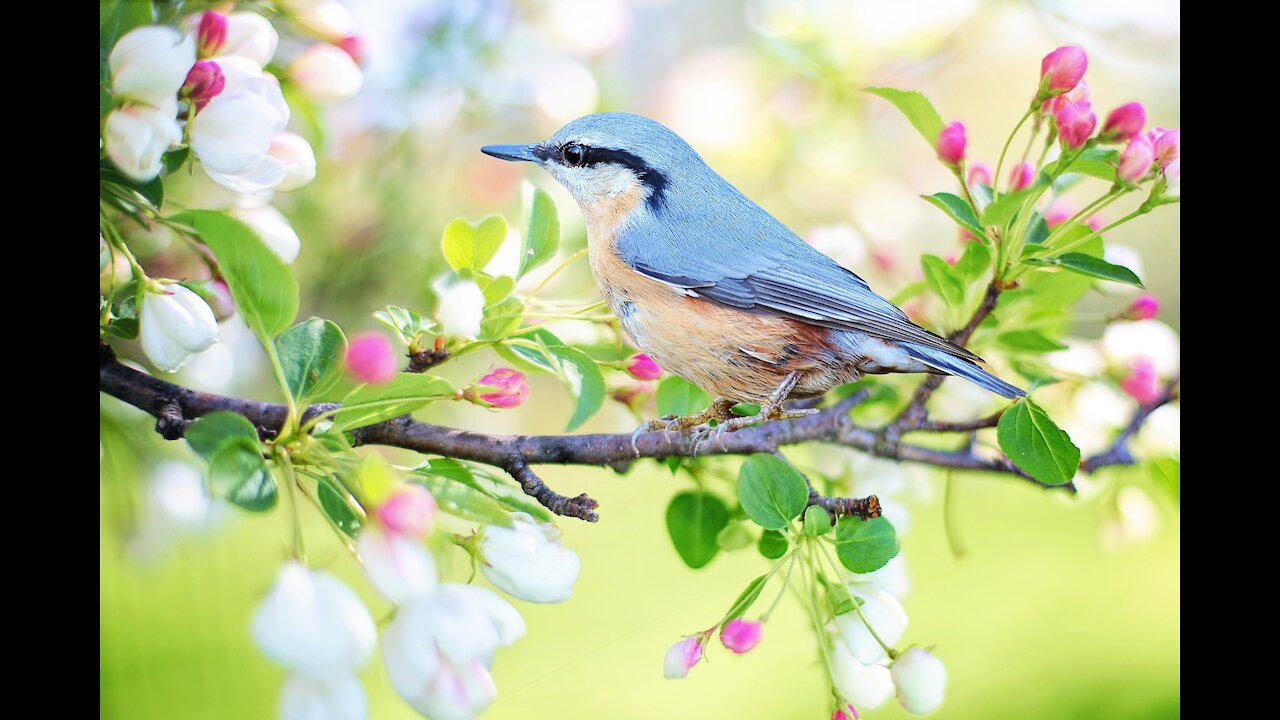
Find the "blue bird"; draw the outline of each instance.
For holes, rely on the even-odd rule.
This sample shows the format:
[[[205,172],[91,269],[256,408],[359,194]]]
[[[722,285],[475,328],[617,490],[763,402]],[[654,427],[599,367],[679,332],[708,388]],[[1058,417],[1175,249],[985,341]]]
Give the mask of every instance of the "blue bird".
[[[602,295],[636,345],[666,369],[716,396],[710,408],[690,417],[650,423],[640,429],[686,429],[717,418],[724,432],[766,420],[798,417],[814,411],[782,409],[785,399],[812,397],[870,374],[925,372],[958,376],[1009,399],[1026,393],[982,368],[979,356],[911,322],[899,308],[871,290],[863,279],[812,247],[716,173],[685,140],[662,124],[634,114],[602,113],[575,119],[544,142],[531,145],[490,145],[481,151],[502,160],[535,162],[547,171],[577,200],[586,220],[590,266]],[[729,409],[738,402],[760,403],[759,417],[735,418]]]

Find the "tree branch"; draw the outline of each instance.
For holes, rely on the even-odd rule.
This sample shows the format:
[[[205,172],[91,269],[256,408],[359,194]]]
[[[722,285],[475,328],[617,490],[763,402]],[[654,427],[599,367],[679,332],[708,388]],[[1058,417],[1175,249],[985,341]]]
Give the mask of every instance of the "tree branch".
[[[1128,449],[1128,442],[1138,431],[1146,420],[1155,410],[1177,398],[1179,390],[1180,375],[1175,375],[1166,384],[1157,398],[1148,404],[1140,405],[1128,424],[1108,449],[1083,460],[1080,468],[1087,472],[1092,472],[1099,468],[1112,465],[1131,465],[1136,463]]]

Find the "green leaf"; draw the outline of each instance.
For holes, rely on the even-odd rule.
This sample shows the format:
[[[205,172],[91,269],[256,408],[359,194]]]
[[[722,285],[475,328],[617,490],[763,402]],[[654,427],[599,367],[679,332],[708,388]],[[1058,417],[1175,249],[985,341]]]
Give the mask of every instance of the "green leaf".
[[[350,430],[415,411],[438,399],[452,397],[456,392],[455,388],[446,380],[426,374],[399,372],[390,383],[382,385],[365,385],[357,388],[347,395],[343,402],[344,406],[335,413],[334,419],[335,427],[341,430]]]
[[[676,550],[687,566],[697,569],[707,565],[720,550],[716,540],[719,532],[729,523],[729,512],[722,501],[714,495],[701,492],[682,492],[674,497],[667,509],[666,518],[667,529]]]
[[[134,339],[138,336],[139,328],[139,320],[136,318],[115,318],[106,327],[106,334],[128,340]]]
[[[276,503],[278,494],[275,481],[268,472],[255,434],[254,440],[236,439],[221,445],[209,460],[208,469],[210,486],[213,493],[249,511],[260,512],[271,509]]]
[[[876,95],[889,101],[902,112],[926,141],[931,149],[936,147],[938,139],[944,125],[937,111],[923,94],[916,91],[906,91],[885,87],[865,88],[866,92]]]
[[[473,488],[489,496],[509,510],[524,512],[540,521],[549,522],[554,521],[554,516],[545,508],[512,484],[498,480],[489,475],[473,471],[471,467],[459,461],[449,458],[433,458],[413,470],[417,473],[442,477]]]
[[[1005,227],[1015,216],[1029,193],[1030,189],[1004,194],[1000,196],[983,210],[981,220],[982,226],[992,226]]]
[[[186,431],[184,436],[191,448],[204,459],[209,460],[225,445],[247,441],[257,446],[258,440],[257,430],[249,420],[238,414],[225,411],[218,411],[199,417]]]
[[[984,243],[987,239],[984,230],[979,223],[977,215],[966,201],[950,193],[940,192],[933,195],[925,195],[921,197],[944,212],[961,227]]]
[[[1005,411],[998,424],[997,437],[1000,447],[1013,463],[1037,480],[1047,484],[1058,485],[1071,481],[1080,463],[1080,450],[1073,443],[1068,435],[1058,427],[1040,407],[1028,398],[1024,398]]]
[[[1002,333],[998,336],[998,343],[1013,350],[1040,353],[1066,349],[1067,346],[1038,331],[1032,330],[1021,330]]]
[[[882,517],[865,520],[853,517],[847,517],[839,520],[836,533],[836,553],[842,565],[851,571],[857,573],[869,573],[882,567],[899,553],[899,545],[894,527],[888,520]]]
[[[179,214],[172,220],[193,227],[215,257],[222,275],[230,289],[238,311],[249,326],[265,344],[291,324],[298,309],[298,287],[290,269],[252,230],[239,221],[221,212],[196,210]]]
[[[933,291],[950,306],[957,306],[963,303],[964,297],[964,288],[957,279],[954,273],[954,269],[941,258],[934,255],[924,255],[921,259],[921,265],[928,284]]]
[[[923,293],[930,288],[929,283],[922,280],[910,284],[900,290],[889,299],[893,304],[900,305],[911,298]]]
[[[324,512],[345,535],[355,538],[363,524],[360,518],[351,508],[343,498],[342,493],[333,486],[340,481],[333,478],[328,478],[317,482],[317,493],[320,505]]]
[[[1118,154],[1117,150],[1095,147],[1084,150],[1065,167],[1060,174],[1057,169],[1058,165],[1057,161],[1047,164],[1044,169],[1046,173],[1056,176],[1071,174],[1083,175],[1107,181],[1116,181],[1116,165],[1118,161]]]
[[[823,508],[816,505],[808,507],[805,511],[803,517],[803,531],[806,536],[816,537],[829,533],[833,528],[832,518],[829,513]]]
[[[555,374],[559,372],[559,364],[543,348],[552,346],[565,344],[556,336],[543,328],[509,337],[503,344],[494,346],[495,352],[522,370]]]
[[[718,546],[724,551],[732,551],[744,548],[756,541],[754,524],[746,520],[730,523],[718,533],[716,540]]]
[[[1043,216],[1039,212],[1035,213],[1027,234],[1027,247],[1038,246],[1042,245],[1048,237],[1050,232]]]
[[[595,361],[585,353],[578,349],[562,345],[552,345],[545,348],[558,363],[558,373],[575,402],[574,412],[565,430],[570,431],[580,426],[602,408],[606,393],[604,377]]]
[[[484,524],[508,527],[513,524],[509,512],[493,498],[475,488],[440,475],[434,475],[415,471],[413,479],[428,488],[443,511],[465,520]]]
[[[341,378],[341,363],[347,347],[347,342],[340,328],[330,321],[313,317],[286,330],[275,341],[277,350],[290,393],[299,404],[305,404],[309,399],[318,398],[335,385]]]
[[[506,236],[507,226],[505,219],[497,215],[492,215],[483,219],[477,228],[459,217],[446,226],[442,239],[442,249],[446,260],[455,271],[469,270],[480,271],[493,259]]]
[[[189,146],[184,145],[174,150],[166,152],[163,157],[163,161],[166,173],[171,174],[179,170],[191,155],[191,150]]]
[[[1037,306],[1060,310],[1069,308],[1085,294],[1094,284],[1093,278],[1070,272],[1037,271],[1025,274],[1023,281],[1023,289],[1011,291],[1017,293],[1025,293]],[[1077,248],[1080,252],[1099,258],[1103,255],[1103,244],[1100,238],[1094,237]],[[1068,243],[1079,239],[1092,231],[1084,225],[1066,230],[1057,242]],[[1022,260],[1035,266],[1036,262]]]
[[[787,462],[773,455],[758,453],[750,456],[743,464],[739,472],[738,487],[739,496],[743,509],[751,519],[763,528],[777,530],[787,527],[790,521],[800,515],[804,510],[808,500],[808,489],[804,480]]]
[[[1145,286],[1135,273],[1126,267],[1110,263],[1102,259],[1087,254],[1076,252],[1071,252],[1052,259],[1063,268],[1079,274],[1109,280],[1141,288]]]
[[[954,271],[961,281],[962,286],[967,286],[985,275],[990,266],[991,254],[987,247],[979,243],[969,241],[964,252],[954,267]]]
[[[515,297],[508,297],[499,303],[485,308],[481,326],[480,340],[499,340],[506,337],[519,326],[523,318],[525,307],[523,302]]]
[[[532,191],[527,228],[522,244],[521,260],[517,277],[521,277],[529,271],[547,262],[555,256],[560,242],[560,226],[556,206],[548,194],[540,188],[535,187]]]
[[[704,409],[711,404],[711,396],[697,386],[673,375],[662,380],[658,386],[656,393],[656,400],[657,410],[660,415],[668,415],[685,416],[694,414]]]
[[[100,181],[109,183],[136,193],[154,208],[158,210],[162,208],[165,195],[163,180],[159,175],[151,180],[143,182],[137,181],[124,175],[107,159],[103,159],[100,164]]]
[[[827,579],[824,573],[820,572],[816,576],[826,593],[828,602],[835,616],[851,612],[857,607],[863,604],[862,600],[850,595],[846,585],[842,582],[833,582]]]
[[[425,333],[433,331],[436,327],[436,322],[424,317],[410,309],[390,305],[381,310],[374,312],[373,317],[401,336],[405,343],[409,343]]]
[[[515,286],[515,279],[509,276],[500,276],[496,278],[489,279],[482,276],[476,276],[477,283],[481,286],[485,299],[486,307],[499,303],[510,296]]]
[[[137,26],[153,23],[152,3],[148,0],[103,0],[100,4],[100,50],[104,62],[120,37]]]
[[[775,530],[765,530],[758,542],[758,549],[762,556],[768,559],[777,559],[782,557],[788,552],[789,544],[785,536],[781,533]]]
[[[725,618],[725,622],[742,617],[760,596],[767,582],[768,575],[761,575],[750,582],[733,603]]]

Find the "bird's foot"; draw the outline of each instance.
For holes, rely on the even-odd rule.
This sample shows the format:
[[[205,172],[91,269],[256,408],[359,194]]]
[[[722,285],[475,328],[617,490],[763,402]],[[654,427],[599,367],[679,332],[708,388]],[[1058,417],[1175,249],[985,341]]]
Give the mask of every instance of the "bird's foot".
[[[634,430],[631,437],[631,447],[638,458],[640,454],[637,444],[637,439],[642,433],[659,431],[663,432],[665,440],[670,441],[670,433],[691,430],[696,434],[702,428],[707,428],[712,420],[720,421],[733,416],[731,409],[735,403],[723,397],[715,399],[709,407],[693,415],[681,416],[669,415],[643,423]]]

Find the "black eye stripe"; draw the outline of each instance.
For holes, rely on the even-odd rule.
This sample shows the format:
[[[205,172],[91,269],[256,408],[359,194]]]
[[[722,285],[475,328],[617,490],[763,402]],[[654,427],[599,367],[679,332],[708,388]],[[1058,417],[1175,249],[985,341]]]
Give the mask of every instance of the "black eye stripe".
[[[573,167],[578,167],[575,163],[567,161],[563,151],[570,146],[580,147],[585,153],[585,162],[580,166],[589,168],[604,164],[615,164],[630,169],[650,191],[647,202],[652,209],[656,210],[665,204],[665,191],[668,184],[668,177],[659,170],[649,165],[639,156],[626,150],[589,146],[579,143],[571,143],[559,148],[560,163]]]

